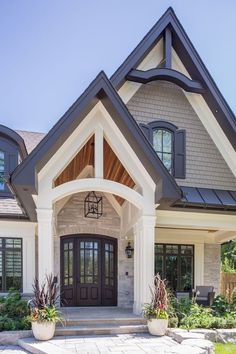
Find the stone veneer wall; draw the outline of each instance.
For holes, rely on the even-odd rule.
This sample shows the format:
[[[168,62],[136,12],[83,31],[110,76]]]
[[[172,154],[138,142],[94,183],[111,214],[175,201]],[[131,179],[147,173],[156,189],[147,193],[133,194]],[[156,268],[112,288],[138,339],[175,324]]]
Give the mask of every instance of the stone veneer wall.
[[[218,295],[220,292],[220,277],[221,255],[221,245],[219,244],[205,244],[204,247],[204,285],[210,285],[214,286],[214,290]]]
[[[236,190],[236,180],[228,166],[212,140],[195,112],[189,103],[182,90],[176,85],[162,81],[142,85],[139,89],[127,104],[129,110],[138,123],[146,123],[157,120],[163,120],[175,124],[178,128],[186,130],[186,179],[180,179],[176,182],[183,186],[188,186]]]
[[[56,225],[54,235],[54,272],[60,277],[60,236],[72,234],[99,234],[117,238],[118,248],[118,306],[123,307],[133,307],[133,259],[127,259],[125,252],[125,248],[127,245],[127,241],[120,233],[120,218],[105,196],[103,194],[103,216],[98,219],[89,219],[84,217],[84,200],[87,193],[78,193],[70,198],[63,208],[59,212],[55,221]]]

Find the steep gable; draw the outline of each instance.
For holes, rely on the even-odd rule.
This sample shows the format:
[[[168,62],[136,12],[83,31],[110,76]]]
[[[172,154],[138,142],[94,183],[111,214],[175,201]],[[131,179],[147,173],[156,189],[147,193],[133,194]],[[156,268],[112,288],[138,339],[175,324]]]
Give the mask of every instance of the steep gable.
[[[177,180],[178,184],[182,186],[188,186],[234,190],[236,189],[236,179],[200,120],[185,96],[181,88],[171,83],[162,81],[158,81],[141,86],[128,103],[127,106],[131,113],[138,123],[148,123],[157,120],[162,120],[175,124],[178,128],[186,130],[186,179]]]

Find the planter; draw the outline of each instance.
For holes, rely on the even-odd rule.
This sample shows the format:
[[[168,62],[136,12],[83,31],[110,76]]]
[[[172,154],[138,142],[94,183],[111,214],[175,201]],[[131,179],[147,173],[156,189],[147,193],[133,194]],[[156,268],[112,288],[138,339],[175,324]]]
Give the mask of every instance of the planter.
[[[166,334],[168,326],[168,319],[149,319],[147,323],[148,329],[150,334],[160,336],[162,336]]]
[[[44,321],[46,322],[32,322],[32,329],[35,339],[44,341],[49,340],[52,338],[53,338],[55,331],[55,324],[54,322],[50,322]]]

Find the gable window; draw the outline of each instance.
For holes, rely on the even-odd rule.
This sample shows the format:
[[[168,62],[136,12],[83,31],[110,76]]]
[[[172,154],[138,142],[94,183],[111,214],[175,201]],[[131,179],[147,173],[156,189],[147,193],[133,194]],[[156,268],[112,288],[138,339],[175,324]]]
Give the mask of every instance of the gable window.
[[[180,129],[173,124],[165,121],[154,121],[147,124],[140,124],[142,130],[148,140],[149,140],[157,154],[169,172],[176,178],[185,179],[186,170],[186,151],[185,144],[186,146],[185,130]]]
[[[0,238],[0,292],[6,292],[13,288],[18,290],[22,290],[22,239],[18,238]]]
[[[163,129],[154,129],[153,132],[153,145],[154,149],[165,166],[172,175],[173,172],[173,133],[167,130]]]
[[[0,151],[0,191],[3,191],[5,187],[4,179],[5,167],[5,155],[3,151]]]
[[[194,246],[192,245],[161,244],[155,244],[155,273],[159,272],[162,278],[166,279],[168,283],[168,287],[173,291],[178,291],[189,292],[194,286],[194,265]]]

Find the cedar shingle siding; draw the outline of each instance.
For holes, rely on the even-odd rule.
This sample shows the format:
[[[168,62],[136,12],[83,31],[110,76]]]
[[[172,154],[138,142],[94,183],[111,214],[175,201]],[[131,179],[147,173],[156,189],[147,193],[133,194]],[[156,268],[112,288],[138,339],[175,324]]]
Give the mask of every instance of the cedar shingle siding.
[[[217,148],[189,103],[180,88],[173,84],[161,81],[144,85],[143,84],[140,88],[127,104],[128,108],[138,123],[146,123],[157,120],[162,120],[170,122],[174,124],[180,129],[186,129],[186,179],[176,180],[181,186],[189,186],[235,190],[236,188],[236,180]]]

